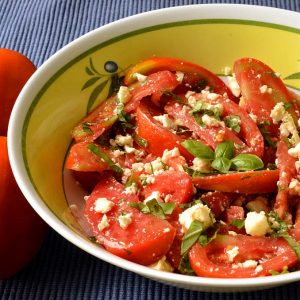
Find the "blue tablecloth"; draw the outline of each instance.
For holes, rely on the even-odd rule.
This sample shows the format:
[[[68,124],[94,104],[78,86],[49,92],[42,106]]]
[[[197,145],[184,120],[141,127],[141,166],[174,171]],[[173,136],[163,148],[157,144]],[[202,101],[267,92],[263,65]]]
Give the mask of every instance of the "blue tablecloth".
[[[36,258],[21,272],[8,280],[0,281],[0,299],[96,299],[131,299],[175,299],[181,300],[194,299],[223,299],[245,299],[288,300],[300,299],[300,282],[268,290],[255,292],[230,294],[194,292],[169,286],[155,282],[103,262],[82,251],[62,238],[55,232],[50,229],[44,244]],[[91,30],[118,19],[138,13],[171,6],[206,3],[237,3],[262,5],[288,9],[300,12],[300,0],[249,0],[231,1],[205,0],[201,1],[187,0],[28,0],[0,0],[0,47],[15,49],[26,55],[38,66],[59,49],[76,38]]]

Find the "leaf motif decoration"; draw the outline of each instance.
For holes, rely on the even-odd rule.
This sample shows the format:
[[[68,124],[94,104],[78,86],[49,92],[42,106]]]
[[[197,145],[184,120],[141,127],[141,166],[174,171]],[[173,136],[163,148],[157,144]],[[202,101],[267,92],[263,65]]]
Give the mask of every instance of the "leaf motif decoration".
[[[294,73],[284,78],[284,80],[299,79],[300,79],[300,72],[295,72],[297,73]]]
[[[102,78],[99,76],[95,77],[93,77],[88,80],[83,86],[81,90],[83,90],[91,86],[95,83],[100,79]]]
[[[95,87],[95,88],[91,94],[88,101],[87,108],[87,113],[89,113],[90,112],[92,107],[100,93],[102,92],[108,82],[108,80],[105,80]]]

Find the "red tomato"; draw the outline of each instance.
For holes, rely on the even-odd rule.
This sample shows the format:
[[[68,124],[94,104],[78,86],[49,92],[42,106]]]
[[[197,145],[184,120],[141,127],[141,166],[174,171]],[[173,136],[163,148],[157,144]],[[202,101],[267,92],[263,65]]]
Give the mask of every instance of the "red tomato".
[[[243,58],[238,60],[234,64],[234,72],[241,89],[243,97],[241,104],[246,110],[247,112],[252,113],[257,116],[257,122],[261,123],[266,120],[270,122],[272,135],[276,135],[278,126],[274,124],[270,116],[271,111],[277,102],[292,103],[293,98],[282,81],[270,67],[258,60],[251,58]],[[265,85],[272,90],[263,92],[262,93],[261,89]],[[294,106],[288,111],[295,116],[296,107]],[[299,115],[298,111],[297,115]]]
[[[127,72],[124,81],[125,84],[128,85],[132,83],[136,80],[135,73],[140,73],[146,75],[156,72],[164,70],[175,71],[180,71],[186,74],[185,75],[182,84],[183,85],[189,85],[192,90],[200,87],[204,88],[208,85],[213,91],[222,95],[225,93],[232,99],[236,99],[233,95],[231,91],[224,83],[221,79],[214,74],[208,70],[198,65],[180,59],[174,58],[157,57],[153,57],[140,62]]]
[[[0,168],[1,172],[0,181],[0,260],[0,279],[5,279],[13,275],[19,271],[28,263],[29,263],[38,251],[44,239],[46,231],[46,225],[28,203],[22,194],[15,180],[10,167],[7,150],[7,138],[0,136]]]
[[[117,119],[117,115],[115,110],[116,108],[116,96],[113,96],[105,101],[97,107],[79,122],[79,124],[74,128],[72,132],[72,136],[76,142],[86,141],[91,142],[93,141],[103,134],[104,131],[108,129],[114,124]]]
[[[235,236],[229,235],[220,235],[205,247],[203,247],[198,243],[193,246],[189,253],[190,264],[192,268],[198,276],[204,277],[227,278],[245,278],[271,275],[270,270],[281,272],[285,266],[290,267],[294,266],[298,261],[297,256],[286,241],[282,238],[260,237],[253,237],[239,234]],[[250,267],[244,267],[238,264],[248,260],[260,260],[260,268],[256,270],[256,266]],[[236,257],[231,262],[226,250],[232,249],[235,246],[239,247],[239,251]]]
[[[15,101],[21,90],[30,77],[35,72],[36,68],[30,60],[22,54],[12,50],[2,48],[0,51],[0,88],[1,94],[0,109],[1,113],[0,124],[0,136],[7,136],[7,129],[10,116]]]
[[[292,178],[296,177],[297,173],[295,166],[297,159],[288,154],[288,147],[282,137],[277,146],[277,153],[276,153],[278,161],[277,163],[279,171],[278,192],[276,198],[275,204],[274,205],[274,209],[277,213],[279,217],[289,223],[292,221],[292,217],[289,211],[288,203],[289,191],[289,183],[291,182]]]
[[[150,196],[154,191],[158,191],[163,199],[169,194],[168,202],[174,203],[176,204],[180,204],[188,202],[191,198],[193,194],[193,186],[192,179],[189,175],[184,172],[172,171],[173,170],[168,170],[164,172],[155,176],[155,181],[147,185],[144,190],[146,197]]]
[[[224,174],[210,176],[200,177],[196,177],[192,179],[196,187],[201,189],[208,190],[213,190],[225,192],[242,193],[250,194],[263,193],[267,193],[277,191],[277,183],[279,175],[279,170],[262,170],[260,171],[254,171],[240,172]]]
[[[161,72],[154,73],[148,76],[147,80],[144,84],[137,88],[132,91],[132,95],[129,101],[125,106],[125,111],[128,112],[135,110],[138,106],[141,100],[145,97],[155,94],[156,101],[158,101],[160,95],[165,91],[173,91],[179,83],[176,76],[172,73],[168,71],[159,71]]]
[[[232,200],[231,194],[223,193],[225,192],[214,191],[216,192],[209,192],[201,196],[201,200],[205,202],[209,207],[213,213],[215,217],[219,217],[230,204]]]
[[[151,153],[157,156],[162,156],[165,149],[171,150],[177,147],[182,155],[187,159],[191,160],[193,156],[180,144],[183,140],[177,135],[171,132],[171,131],[164,127],[152,117],[147,107],[144,103],[141,103],[137,110],[137,114],[136,118],[137,122],[137,135],[147,140],[148,144],[146,150]]]
[[[100,181],[95,188],[93,192],[89,197],[86,204],[85,215],[92,227],[94,233],[99,243],[105,247],[110,252],[116,255],[131,261],[145,265],[149,265],[155,262],[165,255],[169,250],[174,239],[175,233],[175,229],[166,221],[149,214],[145,214],[128,205],[129,202],[139,202],[138,197],[134,194],[126,193],[124,186],[116,181],[112,176]],[[98,226],[105,214],[94,210],[95,203],[98,198],[106,198],[114,203],[112,209],[106,213],[109,225],[101,231]],[[131,214],[131,222],[126,229],[122,229],[118,221],[118,217],[124,213]]]
[[[228,207],[225,211],[224,217],[224,221],[228,224],[230,225],[234,220],[243,220],[245,217],[245,213],[243,207],[239,206],[233,206],[235,205]]]

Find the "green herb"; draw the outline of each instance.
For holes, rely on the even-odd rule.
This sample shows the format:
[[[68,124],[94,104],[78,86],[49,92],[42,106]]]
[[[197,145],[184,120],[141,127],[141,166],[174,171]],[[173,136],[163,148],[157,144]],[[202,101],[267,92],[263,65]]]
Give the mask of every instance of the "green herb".
[[[167,96],[172,97],[174,101],[175,100],[177,102],[182,103],[180,104],[184,104],[186,103],[182,100],[183,99],[174,93],[170,91],[163,91],[163,94]]]
[[[178,268],[181,273],[188,275],[195,275],[195,274],[192,268],[191,267],[188,255],[188,253],[187,253],[183,255],[180,261],[180,263]]]
[[[292,103],[286,102],[284,104],[284,109],[287,110],[292,107]]]
[[[217,229],[211,237],[206,236],[208,235],[201,234],[198,240],[198,241],[201,245],[202,246],[204,247],[205,246],[215,239],[216,239],[217,235],[219,230]]]
[[[232,159],[234,155],[234,145],[232,141],[231,140],[225,141],[217,145],[215,152],[215,157],[218,158],[223,158]]]
[[[165,214],[163,209],[157,201],[156,199],[151,199],[146,202],[146,205],[149,209],[150,213],[157,217],[162,218],[160,219],[165,219]]]
[[[191,224],[188,230],[183,237],[181,247],[181,255],[182,255],[188,252],[189,249],[196,243],[200,236],[203,231],[203,226],[201,222],[197,220],[194,220]]]
[[[143,138],[138,136],[137,134],[136,137],[136,141],[138,145],[144,148],[146,148],[148,146],[148,142],[147,140]]]
[[[229,225],[234,226],[239,229],[242,229],[245,225],[245,220],[240,219],[236,219],[232,221]]]
[[[211,148],[204,144],[196,140],[186,140],[180,144],[189,152],[195,156],[201,159],[210,159],[208,160],[214,159],[214,152]]]
[[[154,169],[152,163],[150,161],[149,165],[150,163],[151,174],[154,174]]]
[[[270,163],[267,164],[267,169],[272,170],[276,170],[277,168],[276,164]]]
[[[219,157],[215,159],[214,159],[211,164],[211,167],[215,169],[221,173],[228,173],[230,169],[232,163],[231,162],[228,158],[224,157]]]
[[[164,170],[168,170],[169,168],[169,166],[161,160],[162,161],[160,161]]]
[[[263,124],[259,124],[258,127],[263,137],[265,142],[266,142],[266,144],[274,148],[275,148],[277,147],[277,143],[272,140],[269,133],[266,128],[266,123],[264,122]]]
[[[119,174],[123,173],[123,172],[122,168],[118,166],[104,153],[99,150],[97,146],[93,144],[89,144],[87,147],[90,151],[99,157],[108,164],[110,168],[114,171]]]
[[[288,267],[286,266],[284,266],[281,272],[280,272],[273,270],[269,270],[269,273],[273,276],[279,275],[281,274],[285,274],[289,273]]]
[[[239,133],[241,128],[240,127],[241,120],[239,116],[235,115],[231,115],[224,118],[224,122],[226,126],[230,128],[237,133]]]
[[[190,110],[189,114],[193,115],[195,113],[200,112],[203,108],[204,102],[202,101],[198,101],[193,108],[193,109]]]
[[[202,177],[206,175],[212,173],[209,171],[205,172],[197,171],[193,169],[188,167],[182,166],[184,171],[190,176],[194,178],[194,177],[198,177],[202,176]]]
[[[201,117],[202,116],[200,116],[197,114],[193,114],[193,116],[198,125],[200,125],[202,127],[206,127],[206,126],[203,121]]]
[[[240,171],[246,171],[262,169],[264,166],[263,162],[258,156],[251,154],[239,154],[231,160],[233,166],[235,170]]]
[[[93,134],[93,132],[90,127],[92,124],[93,123],[85,122],[83,123],[82,124],[82,128],[85,133],[89,134]]]

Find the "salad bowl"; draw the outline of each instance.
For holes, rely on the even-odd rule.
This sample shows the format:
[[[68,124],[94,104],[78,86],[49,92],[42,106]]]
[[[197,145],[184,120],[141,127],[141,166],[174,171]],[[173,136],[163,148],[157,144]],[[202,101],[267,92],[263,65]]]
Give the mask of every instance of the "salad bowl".
[[[71,132],[75,125],[90,111],[106,98],[115,81],[122,77],[126,70],[141,60],[150,57],[175,57],[198,64],[221,76],[225,74],[225,68],[232,65],[235,60],[242,57],[254,57],[263,61],[280,72],[285,84],[296,91],[300,88],[300,77],[295,76],[300,70],[300,19],[298,13],[272,8],[242,5],[196,5],[170,8],[149,12],[126,18],[104,26],[82,36],[60,50],[45,62],[32,77],[21,92],[13,110],[9,126],[9,154],[12,168],[18,184],[29,202],[41,217],[55,230],[72,243],[90,254],[114,265],[164,283],[193,290],[221,292],[246,291],[268,288],[300,280],[300,271],[274,276],[239,279],[217,279],[162,272],[125,260],[106,251],[90,239],[91,234],[83,216],[85,191],[76,182],[64,168],[66,155],[71,143]]]

